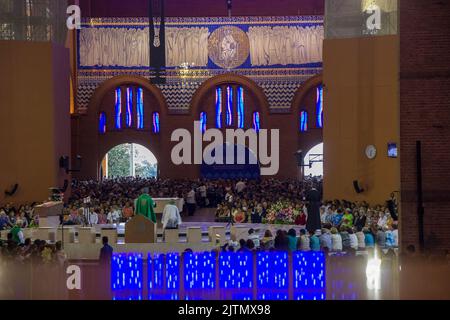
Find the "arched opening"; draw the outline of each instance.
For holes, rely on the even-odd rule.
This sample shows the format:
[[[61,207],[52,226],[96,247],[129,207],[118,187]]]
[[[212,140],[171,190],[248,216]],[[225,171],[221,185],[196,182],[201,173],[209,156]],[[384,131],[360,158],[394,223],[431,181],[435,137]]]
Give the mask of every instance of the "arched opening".
[[[202,178],[211,180],[222,179],[259,179],[261,175],[261,172],[257,157],[253,151],[245,146],[227,143],[224,143],[222,149],[222,155],[223,159],[222,164],[212,163],[211,162],[219,157],[214,150],[211,152],[210,157],[206,157],[201,167],[201,174]],[[232,161],[232,165],[227,163],[228,159]]]
[[[319,177],[323,177],[323,143],[320,143],[309,150],[309,152],[305,155],[304,159],[304,163],[305,167],[304,172],[305,178],[306,176]]]
[[[158,178],[158,163],[154,154],[148,149],[140,144],[132,143],[126,143],[115,146],[107,152],[102,161],[100,170],[102,178],[140,177],[143,178]]]

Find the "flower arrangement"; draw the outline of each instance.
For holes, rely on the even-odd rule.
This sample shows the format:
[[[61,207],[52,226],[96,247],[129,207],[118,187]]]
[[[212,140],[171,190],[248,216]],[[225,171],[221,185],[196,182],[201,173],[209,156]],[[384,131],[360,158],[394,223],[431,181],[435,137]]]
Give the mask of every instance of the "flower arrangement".
[[[293,207],[291,202],[284,201],[280,201],[273,204],[267,211],[266,217],[263,220],[264,223],[273,224],[286,224],[291,225],[295,224],[296,219],[300,214],[300,210]]]

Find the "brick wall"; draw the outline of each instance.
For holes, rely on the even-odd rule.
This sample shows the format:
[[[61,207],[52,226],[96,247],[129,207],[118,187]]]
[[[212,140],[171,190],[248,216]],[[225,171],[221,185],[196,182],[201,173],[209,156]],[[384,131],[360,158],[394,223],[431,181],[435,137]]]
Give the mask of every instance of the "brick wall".
[[[416,141],[422,141],[423,188],[424,206],[425,214],[424,218],[425,246],[443,249],[450,249],[450,149],[449,145],[450,135],[450,61],[448,57],[450,50],[450,1],[436,0],[425,1],[421,0],[402,0],[400,4],[400,115],[401,121],[400,125],[401,145],[400,149],[401,163],[402,219],[402,242],[404,246],[410,244],[418,245],[418,238],[416,160]]]

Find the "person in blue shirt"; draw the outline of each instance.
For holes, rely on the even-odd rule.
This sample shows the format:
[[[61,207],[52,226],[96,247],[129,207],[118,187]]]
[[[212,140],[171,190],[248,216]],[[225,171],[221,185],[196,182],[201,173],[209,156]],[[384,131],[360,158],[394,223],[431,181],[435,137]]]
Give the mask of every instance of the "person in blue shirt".
[[[332,220],[333,226],[338,227],[341,223],[343,216],[343,211],[340,207],[337,211],[337,213],[333,215]]]
[[[102,239],[103,246],[100,252],[100,258],[99,258],[101,266],[102,265],[109,265],[111,262],[112,257],[113,253],[113,248],[108,244],[109,240],[108,237],[104,236]]]
[[[312,251],[320,251],[320,240],[318,236],[317,236],[315,232],[311,232],[310,235],[310,247]]]
[[[375,247],[375,242],[374,237],[368,228],[365,228],[363,231],[365,238],[365,244],[366,248],[371,248]]]

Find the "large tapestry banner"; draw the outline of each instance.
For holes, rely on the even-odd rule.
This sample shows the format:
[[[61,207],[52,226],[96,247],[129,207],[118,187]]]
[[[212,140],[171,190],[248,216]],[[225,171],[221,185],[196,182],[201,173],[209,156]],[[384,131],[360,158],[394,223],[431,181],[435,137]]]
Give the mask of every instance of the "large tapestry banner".
[[[185,23],[181,24],[182,19],[167,18],[166,25],[166,66],[174,68],[197,68],[228,69],[262,67],[291,67],[322,63],[322,44],[324,37],[323,20],[319,17],[290,17],[272,18],[268,17],[256,20],[248,19],[209,18],[209,21],[195,21],[194,18],[184,19]],[[84,24],[78,35],[79,47],[79,67],[83,69],[98,68],[149,68],[149,29],[144,20],[138,23],[124,19],[99,19]]]

